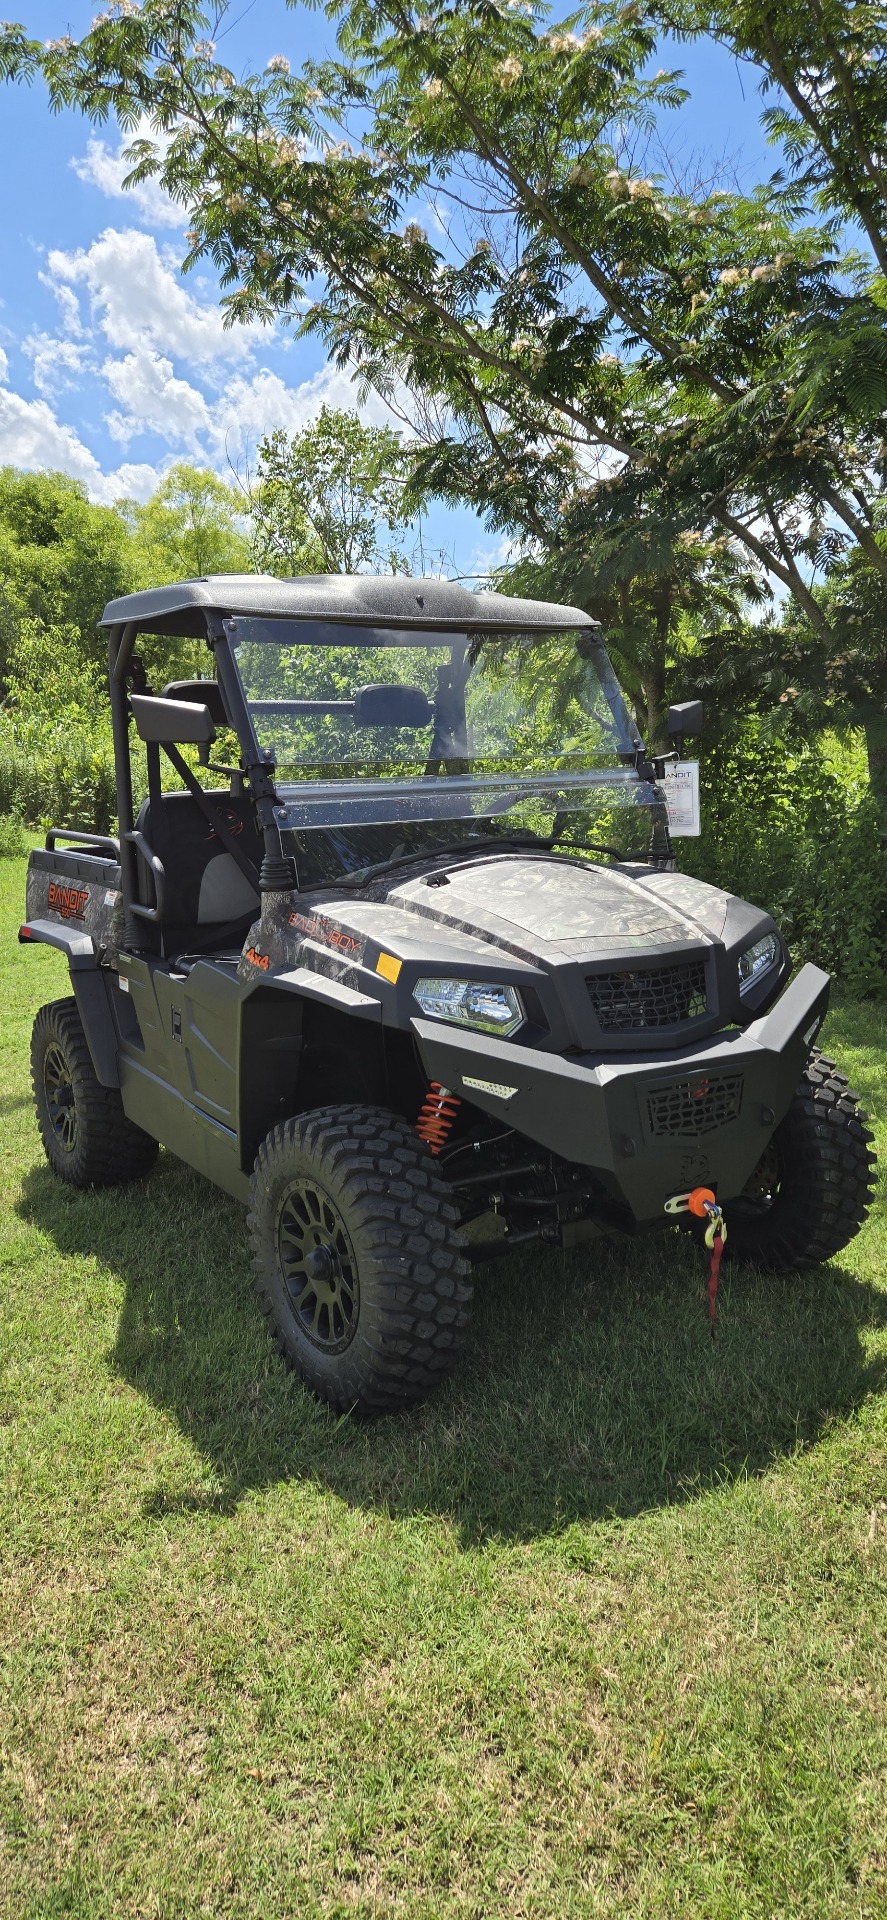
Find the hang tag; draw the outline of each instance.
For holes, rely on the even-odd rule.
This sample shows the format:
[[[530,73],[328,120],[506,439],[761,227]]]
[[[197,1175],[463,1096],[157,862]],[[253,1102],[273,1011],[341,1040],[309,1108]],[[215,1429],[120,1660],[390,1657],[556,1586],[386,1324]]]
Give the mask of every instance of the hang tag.
[[[699,837],[701,830],[699,781],[699,762],[682,761],[667,765],[662,785],[667,805],[669,830],[672,837]]]

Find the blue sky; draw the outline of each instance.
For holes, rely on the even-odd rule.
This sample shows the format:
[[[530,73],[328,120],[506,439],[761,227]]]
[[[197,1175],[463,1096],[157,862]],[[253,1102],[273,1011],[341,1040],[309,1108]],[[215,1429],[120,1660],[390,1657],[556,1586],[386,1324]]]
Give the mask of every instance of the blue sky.
[[[0,228],[0,461],[26,467],[62,468],[82,480],[96,500],[111,501],[120,494],[145,499],[169,464],[184,458],[229,475],[229,461],[243,464],[262,433],[280,425],[292,431],[314,416],[322,403],[350,406],[356,400],[347,375],[326,366],[319,343],[295,340],[285,329],[222,330],[217,287],[210,275],[178,273],[186,217],[155,188],[123,193],[122,141],[115,127],[94,130],[77,114],[50,115],[42,85],[0,88],[0,176],[8,183]],[[775,160],[760,131],[757,78],[709,43],[664,51],[657,63],[684,67],[692,101],[669,124],[669,145],[689,166],[694,155],[732,170],[744,186],[772,171]],[[331,47],[332,31],[323,14],[271,0],[231,9],[232,26],[216,34],[220,51],[233,69],[260,68],[273,53],[285,53],[293,67]],[[454,572],[482,571],[497,555],[498,544],[471,513],[436,513],[429,518],[429,543],[446,549]],[[12,9],[34,37],[82,36],[94,11],[80,0],[32,0]],[[369,417],[387,418],[382,404],[369,403]]]

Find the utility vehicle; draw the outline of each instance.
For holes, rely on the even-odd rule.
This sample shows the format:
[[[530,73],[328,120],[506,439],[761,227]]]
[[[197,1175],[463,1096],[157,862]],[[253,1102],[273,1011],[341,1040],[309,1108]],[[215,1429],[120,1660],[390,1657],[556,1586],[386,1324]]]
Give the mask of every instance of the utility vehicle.
[[[30,860],[23,941],[45,941],[68,955],[73,997],[42,1008],[33,1027],[32,1069],[39,1128],[51,1167],[78,1188],[139,1177],[152,1165],[159,1142],[247,1205],[257,1291],[282,1357],[333,1407],[372,1413],[422,1398],[451,1368],[467,1334],[473,1265],[503,1251],[679,1226],[692,1192],[706,1190],[724,1211],[732,1253],[774,1269],[825,1262],[857,1233],[870,1203],[873,1161],[865,1119],[843,1076],[815,1050],[830,979],[813,964],[794,975],[781,932],[765,912],[675,871],[662,780],[666,756],[650,757],[630,717],[595,622],[575,608],[480,593],[434,579],[210,577],[128,596],[106,607],[120,839],[54,828]],[[163,638],[197,641],[207,675],[151,689],[137,644],[143,634],[163,658]],[[699,730],[700,702],[671,709],[672,738]]]

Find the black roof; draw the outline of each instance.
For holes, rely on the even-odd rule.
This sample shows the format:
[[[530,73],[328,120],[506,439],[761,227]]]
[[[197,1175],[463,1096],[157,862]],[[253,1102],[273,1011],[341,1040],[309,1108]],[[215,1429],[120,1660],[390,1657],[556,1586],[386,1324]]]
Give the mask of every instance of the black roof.
[[[107,604],[100,625],[107,627],[131,622],[148,631],[186,637],[205,635],[205,613],[377,625],[457,629],[562,629],[593,628],[598,624],[580,609],[486,592],[473,594],[460,584],[439,579],[334,574],[282,579],[266,575],[211,575],[121,597]]]

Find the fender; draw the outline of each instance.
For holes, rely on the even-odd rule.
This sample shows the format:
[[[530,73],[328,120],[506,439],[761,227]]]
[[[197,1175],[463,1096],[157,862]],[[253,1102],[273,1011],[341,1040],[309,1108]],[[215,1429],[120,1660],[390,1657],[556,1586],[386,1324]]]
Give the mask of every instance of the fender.
[[[356,1018],[381,1023],[383,1011],[381,1001],[306,967],[297,967],[287,971],[270,973],[267,980],[269,986],[317,1001],[347,1013]]]
[[[71,972],[97,968],[97,960],[93,941],[89,934],[54,921],[33,919],[20,925],[18,939],[20,944],[44,943],[66,953]]]
[[[72,989],[96,1075],[102,1086],[112,1088],[120,1087],[117,1058],[118,1039],[109,999],[111,979],[108,969],[99,966],[92,940],[88,934],[46,920],[32,920],[20,926],[18,938],[21,944],[46,944],[67,954]]]

